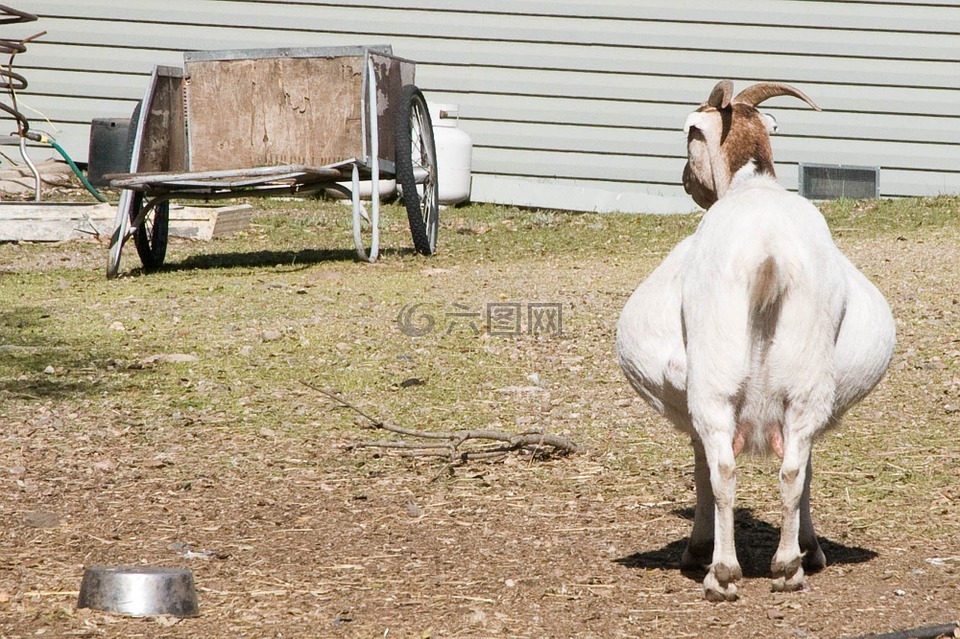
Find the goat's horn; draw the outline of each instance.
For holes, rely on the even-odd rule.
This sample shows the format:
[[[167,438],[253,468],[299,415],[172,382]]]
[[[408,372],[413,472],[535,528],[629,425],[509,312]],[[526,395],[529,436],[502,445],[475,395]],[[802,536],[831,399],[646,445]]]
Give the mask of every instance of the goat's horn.
[[[727,108],[730,103],[733,90],[733,83],[728,80],[722,80],[716,84],[707,101],[707,105],[719,109]]]
[[[744,103],[755,107],[766,100],[774,97],[787,95],[795,97],[805,102],[815,110],[820,111],[821,109],[809,98],[801,91],[789,85],[780,83],[758,83],[747,88],[742,91],[733,98],[733,103]]]

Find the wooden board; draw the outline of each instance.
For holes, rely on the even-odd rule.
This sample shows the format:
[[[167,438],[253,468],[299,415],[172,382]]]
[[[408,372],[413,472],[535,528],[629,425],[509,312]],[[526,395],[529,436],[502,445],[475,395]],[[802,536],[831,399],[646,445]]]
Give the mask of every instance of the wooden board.
[[[414,84],[414,65],[393,57],[371,53],[371,58],[373,62],[376,75],[377,87],[377,93],[379,145],[378,152],[379,157],[393,163],[396,155],[395,134],[398,106],[398,99],[404,85]]]
[[[0,242],[19,241],[46,242],[85,238],[108,237],[113,229],[116,208],[108,204],[35,203],[29,202],[4,202],[0,207]]]
[[[282,165],[278,166],[186,172],[153,172],[110,174],[104,176],[113,188],[160,192],[196,189],[223,189],[253,187],[276,183],[286,183],[291,186],[314,184],[318,182],[329,182],[345,179],[345,173],[341,171],[342,165],[323,167],[317,167],[298,165]]]
[[[209,240],[215,238],[224,237],[248,228],[252,215],[253,207],[248,204],[227,206],[171,206],[169,213],[169,236],[201,240]]]
[[[191,170],[199,171],[295,164],[322,166],[362,156],[361,95],[363,57],[324,58],[283,58],[193,61],[186,66],[189,76],[187,91]]]
[[[91,204],[59,203],[5,202],[0,205],[0,242],[20,241],[25,242],[54,242],[88,238],[108,239],[114,230],[116,207],[106,203]],[[170,206],[169,236],[203,240],[221,237],[246,229],[249,225],[253,208],[249,204],[226,206]]]
[[[152,95],[141,107],[148,109],[142,140],[139,167],[140,172],[183,171],[187,169],[187,155],[182,72],[178,69],[167,67],[157,67],[157,73]]]

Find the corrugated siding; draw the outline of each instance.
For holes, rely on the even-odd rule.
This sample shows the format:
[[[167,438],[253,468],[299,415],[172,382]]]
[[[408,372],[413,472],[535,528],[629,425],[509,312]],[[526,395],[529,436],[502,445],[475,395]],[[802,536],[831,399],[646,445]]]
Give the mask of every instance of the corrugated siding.
[[[460,104],[461,126],[474,138],[474,199],[534,206],[584,209],[679,210],[693,208],[679,184],[685,148],[680,128],[688,112],[705,98],[718,78],[733,78],[739,87],[760,80],[786,81],[801,88],[825,109],[819,114],[788,98],[777,98],[764,107],[779,119],[781,134],[773,140],[781,181],[795,189],[799,162],[880,166],[882,195],[960,193],[960,8],[955,3],[779,0],[733,0],[723,3],[682,3],[671,0],[584,2],[544,0],[422,0],[414,4],[392,0],[368,0],[361,2],[204,0],[34,1],[20,5],[41,16],[39,23],[4,28],[3,37],[49,32],[16,61],[31,84],[20,100],[49,118],[63,144],[80,159],[85,159],[90,119],[128,116],[154,64],[180,65],[182,50],[392,43],[396,54],[417,60],[417,83],[432,101]]]

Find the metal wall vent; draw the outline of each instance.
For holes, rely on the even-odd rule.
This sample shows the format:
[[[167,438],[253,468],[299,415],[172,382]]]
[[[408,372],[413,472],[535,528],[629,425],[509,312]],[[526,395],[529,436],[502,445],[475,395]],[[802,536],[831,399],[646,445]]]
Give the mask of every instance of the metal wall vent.
[[[867,199],[879,197],[879,167],[872,167],[800,163],[799,168],[799,191],[802,196],[812,200],[849,199]]]

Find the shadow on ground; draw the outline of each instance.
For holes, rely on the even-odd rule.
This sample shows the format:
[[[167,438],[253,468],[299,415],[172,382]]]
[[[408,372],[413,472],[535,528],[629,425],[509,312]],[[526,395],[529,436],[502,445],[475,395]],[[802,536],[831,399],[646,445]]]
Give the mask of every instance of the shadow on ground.
[[[119,355],[102,344],[74,341],[65,334],[56,317],[41,306],[10,306],[0,311],[0,398],[9,397],[29,399],[56,398],[86,394],[100,390],[96,382],[95,370],[106,368]]]
[[[339,249],[302,249],[300,250],[266,250],[247,252],[228,252],[191,255],[180,261],[166,264],[157,270],[168,271],[237,268],[257,268],[281,266],[295,269],[326,262],[359,261],[355,250]],[[390,254],[386,250],[380,254]]]
[[[750,509],[737,509],[735,516],[736,538],[736,550],[745,578],[771,578],[770,563],[779,543],[779,528],[757,518]],[[670,543],[658,549],[640,552],[613,560],[624,567],[681,571],[681,558],[690,538],[685,538]],[[817,537],[826,556],[828,565],[865,563],[879,556],[875,551],[855,546],[849,546],[821,537]],[[690,508],[674,511],[675,515],[692,521],[694,510]],[[687,577],[700,581],[705,572],[682,571]]]

